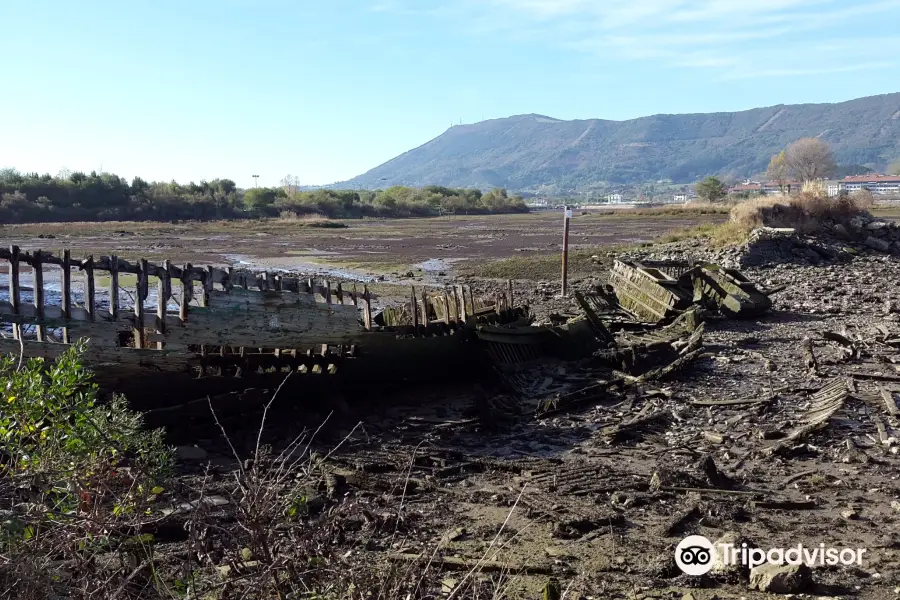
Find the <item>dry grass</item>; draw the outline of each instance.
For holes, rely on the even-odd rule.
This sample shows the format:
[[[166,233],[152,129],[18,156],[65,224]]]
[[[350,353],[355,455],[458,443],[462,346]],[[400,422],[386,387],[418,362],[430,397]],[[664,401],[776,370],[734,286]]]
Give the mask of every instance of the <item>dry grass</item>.
[[[644,216],[657,217],[666,216],[687,217],[728,214],[732,207],[733,203],[690,203],[690,204],[667,206],[660,206],[648,208],[630,208],[586,211],[591,215],[633,218],[637,216]]]
[[[863,195],[833,198],[817,193],[802,192],[795,196],[764,197],[753,199],[735,206],[730,213],[730,222],[748,229],[761,226],[794,228],[805,233],[812,233],[819,230],[824,221],[844,222],[872,207],[871,199]]]

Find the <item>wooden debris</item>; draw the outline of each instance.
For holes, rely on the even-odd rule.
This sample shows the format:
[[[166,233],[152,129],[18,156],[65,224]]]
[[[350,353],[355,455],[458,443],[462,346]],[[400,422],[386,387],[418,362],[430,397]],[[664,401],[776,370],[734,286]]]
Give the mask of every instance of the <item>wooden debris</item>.
[[[820,374],[817,360],[813,350],[812,340],[808,337],[805,337],[801,343],[801,346],[803,350],[805,364],[810,374],[816,376]]]
[[[893,417],[900,415],[900,410],[898,410],[897,404],[892,393],[879,385],[879,389],[887,414]]]
[[[450,556],[436,557],[427,557],[421,554],[403,553],[392,553],[387,555],[387,559],[392,561],[416,563],[422,561],[441,567],[447,570],[462,570],[466,571],[478,569],[483,572],[488,572],[535,575],[551,575],[554,569],[549,565],[537,565],[485,560],[471,559]]]
[[[783,438],[766,449],[768,453],[773,453],[784,449],[792,443],[805,437],[809,434],[826,426],[833,415],[843,407],[850,392],[842,379],[838,378],[828,383],[817,392],[811,396],[809,409],[802,419],[802,423],[793,429]]]

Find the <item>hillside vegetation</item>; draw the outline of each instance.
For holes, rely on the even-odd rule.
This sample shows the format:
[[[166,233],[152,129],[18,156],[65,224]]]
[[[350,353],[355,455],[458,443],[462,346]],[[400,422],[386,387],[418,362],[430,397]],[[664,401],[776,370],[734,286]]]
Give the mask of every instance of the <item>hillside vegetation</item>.
[[[883,167],[900,157],[900,93],[859,99],[838,104],[782,105],[729,113],[658,115],[624,121],[596,119],[566,121],[530,114],[453,127],[439,137],[345,183],[349,187],[373,187],[378,184],[423,186],[428,185],[487,188],[500,187],[517,190],[556,193],[592,188],[605,183],[634,183],[669,179],[675,182],[693,182],[711,174],[730,174],[740,178],[765,171],[772,155],[788,144],[803,137],[817,137],[831,144],[839,164]]]

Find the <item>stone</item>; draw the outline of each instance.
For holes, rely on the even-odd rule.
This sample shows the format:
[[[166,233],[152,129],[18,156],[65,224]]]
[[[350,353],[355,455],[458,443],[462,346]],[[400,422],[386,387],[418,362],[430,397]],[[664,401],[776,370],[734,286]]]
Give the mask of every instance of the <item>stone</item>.
[[[843,239],[850,239],[850,234],[846,228],[843,224],[836,224],[833,228],[833,232]]]
[[[900,501],[894,500],[893,500],[890,505],[892,509],[896,512],[900,513]]]
[[[175,452],[176,456],[179,460],[186,461],[200,461],[208,459],[208,453],[204,450],[196,446],[177,446]]]
[[[746,578],[746,571],[747,567],[739,562],[735,564],[726,563],[722,552],[719,550],[723,544],[730,544],[736,548],[740,548],[742,544],[746,542],[750,548],[754,545],[736,532],[729,530],[712,543],[717,550],[709,575],[716,578],[721,578],[733,580]]]
[[[865,228],[871,231],[881,230],[888,227],[888,223],[884,221],[873,221],[868,223]]]
[[[750,572],[750,580],[749,587],[758,591],[780,594],[792,594],[804,591],[809,585],[811,581],[811,573],[809,567],[805,565],[776,565],[767,563],[753,568]]]
[[[890,248],[890,243],[884,240],[871,236],[870,236],[864,241],[865,245],[876,250],[883,252],[889,252]]]

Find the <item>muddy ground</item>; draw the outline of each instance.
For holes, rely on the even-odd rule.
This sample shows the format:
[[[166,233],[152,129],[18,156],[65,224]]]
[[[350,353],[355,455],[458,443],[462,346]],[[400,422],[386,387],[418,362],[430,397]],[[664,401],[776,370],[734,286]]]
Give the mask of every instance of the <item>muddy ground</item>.
[[[247,266],[261,269],[315,272],[371,280],[383,275],[388,279],[411,279],[403,276],[411,270],[416,278],[437,278],[440,272],[449,273],[452,267],[511,257],[527,258],[560,251],[562,239],[562,218],[559,212],[539,212],[522,215],[458,216],[425,219],[353,220],[335,222],[345,228],[320,227],[322,222],[297,220],[229,221],[206,223],[85,223],[14,225],[1,226],[0,233],[4,244],[18,244],[21,248],[51,250],[66,247],[73,249],[73,257],[83,254],[105,255],[116,254],[123,258],[169,259],[181,263]],[[571,221],[570,242],[571,251],[600,245],[645,243],[667,232],[706,223],[722,222],[726,215],[682,215],[638,216],[577,213]]]
[[[376,394],[341,399],[297,392],[277,396],[277,418],[270,417],[262,439],[278,449],[304,429],[319,430],[309,449],[319,457],[306,476],[309,523],[327,525],[327,548],[360,571],[386,572],[411,556],[424,556],[401,574],[421,581],[417,597],[475,597],[473,591],[451,591],[477,578],[489,597],[539,598],[550,574],[558,579],[566,598],[761,598],[784,597],[750,589],[743,570],[699,578],[681,574],[674,562],[674,547],[687,535],[700,534],[714,540],[730,532],[756,547],[826,546],[867,548],[862,566],[816,567],[798,597],[895,599],[900,593],[900,488],[898,481],[899,416],[890,414],[880,389],[900,395],[900,264],[896,258],[872,254],[833,264],[795,264],[747,270],[746,275],[769,286],[787,284],[770,314],[744,321],[709,320],[701,357],[670,378],[542,419],[534,418],[537,400],[592,384],[599,376],[586,364],[548,362],[521,374],[520,383],[533,392],[522,396],[498,394],[493,382],[468,382],[465,373],[438,388],[380,385]],[[553,215],[523,217],[428,220],[413,226],[378,221],[346,230],[304,231],[298,239],[228,225],[229,233],[200,232],[188,240],[180,227],[107,239],[84,235],[51,239],[46,245],[135,251],[148,247],[185,261],[221,257],[252,246],[255,258],[284,260],[288,252],[310,249],[356,257],[367,251],[383,253],[374,264],[408,266],[433,258],[477,261],[545,251],[560,241]],[[181,448],[182,489],[173,489],[166,501],[188,500],[202,478],[208,493],[226,493],[235,465],[230,447],[215,429],[193,432],[198,449]],[[580,244],[622,243],[696,223],[587,217],[573,220],[573,240]],[[836,378],[849,382],[850,395],[825,427],[772,454],[780,435],[803,423],[812,393]],[[540,318],[581,314],[574,302],[560,298],[554,280],[516,280],[516,297],[526,299]],[[222,418],[241,459],[256,444],[259,412]],[[648,412],[662,415],[659,421],[628,436],[609,438],[602,429]],[[604,280],[610,257],[601,252],[601,262],[576,275],[574,286],[585,290]],[[39,227],[5,229],[6,241],[32,247]],[[233,506],[217,508],[222,523],[233,520]],[[817,364],[811,369],[803,344],[809,338]],[[678,245],[651,249],[661,255],[678,254]],[[469,279],[486,290],[498,283]],[[484,415],[484,401],[498,408]],[[710,457],[719,475],[710,476]]]
[[[464,383],[442,389],[404,390],[357,402],[332,417],[314,445],[323,453],[340,444],[327,469],[340,485],[318,492],[342,509],[346,524],[337,541],[362,565],[388,565],[394,553],[493,561],[504,566],[497,574],[478,573],[512,598],[538,598],[550,572],[558,576],[567,598],[766,598],[779,596],[749,590],[746,571],[702,577],[683,576],[673,562],[674,546],[688,534],[702,534],[713,541],[730,532],[760,548],[827,545],[868,549],[862,566],[814,568],[803,597],[854,598],[895,598],[900,590],[900,485],[898,481],[898,415],[890,415],[879,390],[900,391],[900,353],[894,340],[900,337],[900,271],[894,257],[861,257],[848,264],[817,266],[796,265],[747,271],[750,276],[769,285],[789,284],[770,315],[740,322],[715,319],[708,321],[704,354],[682,372],[623,397],[600,398],[586,406],[544,419],[533,418],[534,399],[591,384],[597,375],[577,364],[546,364],[523,375],[541,391],[529,399],[491,399],[507,406],[486,422],[475,409],[486,390]],[[852,383],[845,405],[822,429],[776,453],[767,452],[779,435],[802,423],[810,395],[837,377]],[[625,439],[611,439],[600,431],[648,410],[666,415],[658,426],[643,428]],[[229,449],[211,438],[200,443],[223,467],[219,478],[227,478]],[[433,564],[429,571],[451,588],[467,573]],[[841,344],[824,339],[825,332],[839,333],[853,342],[852,356]],[[810,338],[818,367],[807,367],[803,339]],[[302,420],[308,428],[328,415],[322,407]],[[723,480],[712,482],[705,464],[711,457]],[[668,485],[705,491],[655,489],[654,479]],[[378,519],[403,526],[386,534]],[[695,404],[707,401],[734,401],[724,407]],[[283,403],[301,402],[301,398],[282,398]],[[252,442],[256,429],[243,430]]]

